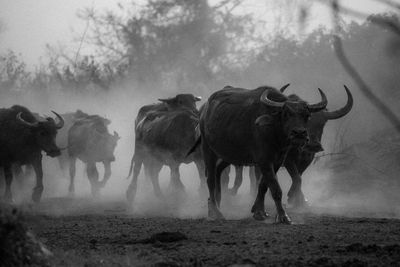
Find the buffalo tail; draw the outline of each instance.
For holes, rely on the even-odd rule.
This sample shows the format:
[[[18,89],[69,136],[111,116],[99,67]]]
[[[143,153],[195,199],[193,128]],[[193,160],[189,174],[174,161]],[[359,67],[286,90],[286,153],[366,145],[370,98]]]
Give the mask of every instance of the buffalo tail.
[[[190,149],[186,155],[186,157],[187,157],[196,150],[196,148],[200,145],[201,141],[201,136],[199,136],[196,141],[192,148]]]
[[[130,167],[128,177],[127,175],[126,179],[129,179],[132,174],[134,163],[135,165],[135,153],[132,157]]]

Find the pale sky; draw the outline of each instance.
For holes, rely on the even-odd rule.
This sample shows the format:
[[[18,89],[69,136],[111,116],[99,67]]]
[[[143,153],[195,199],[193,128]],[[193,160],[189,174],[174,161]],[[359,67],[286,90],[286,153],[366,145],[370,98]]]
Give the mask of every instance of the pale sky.
[[[21,54],[23,59],[31,66],[39,63],[39,57],[44,56],[46,44],[54,45],[59,44],[73,48],[80,45],[73,41],[74,37],[81,35],[86,25],[76,15],[78,10],[92,5],[96,9],[101,10],[105,8],[117,10],[117,3],[128,3],[132,0],[121,0],[117,1],[107,0],[0,0],[0,20],[3,25],[2,31],[0,33],[0,55],[9,49]],[[274,7],[273,0],[244,0],[245,5],[241,9],[237,9],[237,12],[254,12],[256,17],[268,17],[268,10]],[[377,3],[377,0],[341,0],[342,5],[347,6],[365,13],[377,13],[387,10],[384,5]],[[312,11],[310,25],[326,24],[330,22],[329,12],[326,6],[321,4],[316,4]],[[294,0],[279,0],[289,2]],[[394,1],[400,3],[400,0]]]

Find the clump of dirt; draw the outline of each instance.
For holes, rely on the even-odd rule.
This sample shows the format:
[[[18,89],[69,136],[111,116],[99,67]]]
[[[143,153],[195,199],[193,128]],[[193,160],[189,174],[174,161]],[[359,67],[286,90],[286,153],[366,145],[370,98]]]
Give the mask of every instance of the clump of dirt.
[[[383,246],[380,246],[376,244],[371,244],[365,245],[361,243],[354,243],[345,247],[346,252],[353,252],[367,254],[371,253],[378,254],[395,254],[399,253],[400,255],[400,245],[396,244]]]
[[[0,207],[0,266],[49,266],[48,258],[51,254],[51,252],[45,248],[43,244],[36,239],[32,232],[28,230],[23,221],[22,215],[15,209]]]
[[[149,238],[137,241],[134,243],[139,243],[143,244],[160,242],[162,243],[166,243],[177,242],[182,240],[186,240],[188,239],[186,235],[180,232],[160,232],[162,233],[158,233],[154,234]]]

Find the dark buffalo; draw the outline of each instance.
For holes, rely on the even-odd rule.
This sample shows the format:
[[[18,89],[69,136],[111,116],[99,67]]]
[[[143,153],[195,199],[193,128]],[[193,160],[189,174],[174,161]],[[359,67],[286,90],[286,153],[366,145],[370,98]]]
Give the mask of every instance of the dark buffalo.
[[[286,213],[281,203],[282,193],[280,186],[276,178],[276,172],[283,163],[288,151],[291,147],[303,147],[309,140],[306,126],[311,114],[326,109],[327,101],[323,92],[319,89],[322,99],[320,103],[311,105],[302,100],[293,101],[274,88],[265,86],[252,90],[234,88],[229,86],[211,95],[206,104],[200,118],[201,143],[207,174],[207,182],[210,194],[209,203],[209,218],[223,218],[219,208],[221,197],[221,173],[229,164],[238,165],[255,165],[259,167],[263,176],[259,184],[257,196],[252,209],[255,219],[264,220],[266,216],[264,205],[265,192],[270,188],[277,210],[277,221],[284,223],[290,223],[290,218]]]
[[[290,150],[285,160],[284,165],[292,179],[292,184],[288,193],[288,203],[294,206],[302,206],[306,205],[306,201],[301,189],[302,178],[301,177],[304,172],[312,162],[317,152],[323,151],[321,141],[324,128],[328,120],[334,120],[342,117],[349,113],[353,105],[353,98],[351,93],[348,88],[344,86],[347,96],[347,102],[345,106],[335,111],[331,111],[325,110],[312,114],[307,126],[310,138],[310,142],[302,149],[294,148]],[[297,95],[292,95],[288,98],[295,100],[299,99]]]
[[[230,189],[228,189],[229,179],[230,168],[229,166],[224,169],[224,170],[221,175],[221,190],[228,193],[232,195],[236,195],[239,188],[242,183],[243,177],[243,166],[234,166],[235,168],[235,173],[234,186]],[[256,190],[256,179],[255,175],[251,174],[250,177],[252,179],[250,191],[252,194],[257,191]],[[196,127],[196,139],[199,140],[200,135],[201,135],[199,127]],[[200,115],[204,110],[204,108],[205,104],[203,104],[199,109]],[[194,151],[190,150],[188,154],[189,154]],[[249,169],[254,172],[254,168]]]
[[[60,156],[60,151],[55,142],[57,131],[63,127],[64,122],[62,117],[53,111],[59,120],[57,124],[53,118],[47,118],[42,121],[37,120],[33,114],[24,106],[15,105],[10,108],[4,109],[0,109],[0,125],[1,129],[0,134],[0,164],[3,168],[6,182],[5,197],[6,201],[12,201],[11,185],[13,176],[12,171],[12,165],[32,165],[36,175],[36,185],[33,191],[32,198],[33,202],[39,202],[43,191],[42,151],[52,157]]]
[[[156,196],[163,197],[159,184],[158,175],[163,165],[169,166],[171,173],[170,187],[183,191],[184,186],[180,179],[179,168],[180,164],[194,162],[198,168],[201,182],[205,186],[204,164],[199,150],[189,157],[186,157],[186,153],[190,148],[196,139],[196,132],[195,128],[198,123],[199,117],[199,113],[196,107],[196,102],[202,99],[191,94],[179,94],[174,97],[167,99],[159,99],[161,103],[144,106],[139,110],[135,123],[135,148],[128,177],[133,173],[133,178],[127,192],[127,197],[130,202],[133,202],[137,189],[137,179],[143,163],[145,171],[145,175],[151,179]]]
[[[65,122],[64,127],[59,131],[58,132],[56,139],[56,143],[59,147],[63,148],[68,146],[68,131],[77,120],[87,116],[89,115],[79,110],[75,111],[77,112],[72,112],[61,114],[60,114],[63,118]],[[62,170],[66,169],[69,165],[68,157],[68,153],[67,150],[63,150],[58,158],[59,163]]]
[[[78,109],[74,112],[64,113],[65,114],[60,114],[63,118],[65,122],[64,127],[57,133],[56,142],[57,145],[62,148],[66,148],[68,145],[68,134],[69,130],[76,121],[87,118],[91,116],[94,116],[103,121],[104,124],[107,125],[112,122],[107,119],[97,115],[90,115]],[[61,155],[57,158],[59,162],[61,170],[62,169],[63,170],[69,167],[69,158],[68,151],[66,150],[62,150]]]
[[[292,180],[292,184],[288,192],[288,203],[296,207],[302,207],[307,205],[307,202],[301,189],[302,178],[301,177],[303,173],[309,166],[312,162],[316,153],[323,151],[321,140],[324,128],[328,120],[333,120],[338,119],[348,114],[352,108],[353,104],[353,98],[349,89],[344,85],[347,96],[347,102],[345,106],[337,110],[333,111],[324,110],[312,114],[308,123],[307,127],[310,139],[310,141],[304,148],[294,148],[289,151],[284,163],[284,166],[290,175]],[[242,168],[238,167],[236,169],[236,176],[234,186],[230,191],[235,195],[242,182]],[[250,175],[251,181],[251,185],[253,188],[257,180],[259,180],[260,176],[255,174],[254,168],[251,168]],[[289,95],[288,98],[294,100],[299,100],[300,98],[296,95]],[[281,89],[282,94],[287,87]],[[259,177],[256,180],[255,177]]]
[[[86,164],[87,175],[91,184],[91,191],[94,196],[98,194],[100,188],[104,187],[111,175],[111,162],[115,161],[114,151],[119,137],[115,130],[113,136],[108,132],[107,125],[110,121],[98,115],[88,115],[76,120],[70,128],[68,132],[68,150],[69,162],[70,180],[69,193],[74,194],[75,190],[74,183],[76,159],[79,159]],[[104,167],[104,176],[102,181],[99,181],[99,175],[96,166],[97,161],[103,163]]]

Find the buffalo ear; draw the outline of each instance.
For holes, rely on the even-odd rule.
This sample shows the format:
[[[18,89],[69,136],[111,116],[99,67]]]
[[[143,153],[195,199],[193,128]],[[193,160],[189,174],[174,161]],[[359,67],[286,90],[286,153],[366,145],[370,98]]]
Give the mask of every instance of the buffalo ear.
[[[121,138],[115,130],[113,133],[113,136],[118,140]]]
[[[174,98],[169,98],[165,99],[157,99],[160,101],[164,103],[168,104],[174,101],[176,99]]]
[[[257,117],[257,119],[255,120],[255,124],[258,126],[264,126],[271,125],[273,122],[273,117],[270,115],[264,115]]]

